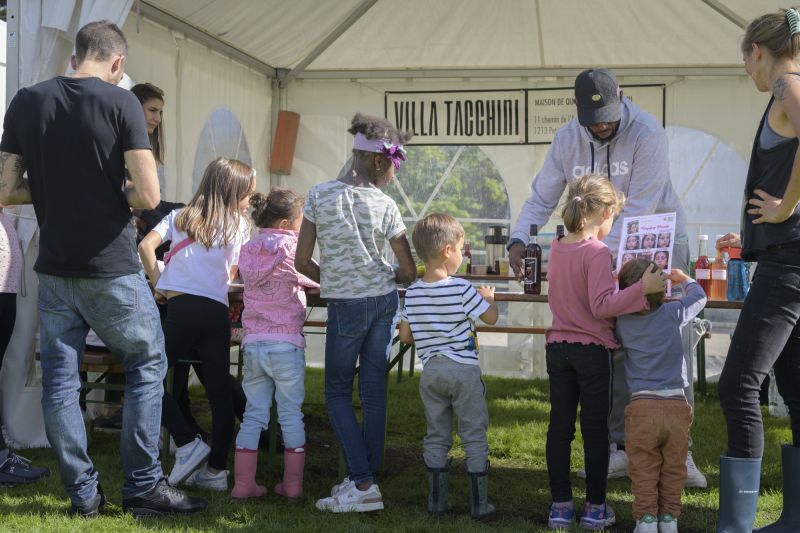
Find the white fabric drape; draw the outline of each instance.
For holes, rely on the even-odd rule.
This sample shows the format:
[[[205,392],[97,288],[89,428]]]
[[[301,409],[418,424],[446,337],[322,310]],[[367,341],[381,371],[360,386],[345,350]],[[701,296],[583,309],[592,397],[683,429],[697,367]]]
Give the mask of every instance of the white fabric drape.
[[[39,237],[38,228],[32,206],[21,206],[7,211],[16,218],[16,227],[24,257],[23,288],[17,297],[17,317],[14,332],[4,357],[0,381],[0,397],[6,442],[15,447],[40,447],[47,446],[41,407],[41,388],[34,360],[38,323],[37,298],[37,279],[32,269],[38,254]],[[25,87],[63,73],[66,69],[75,34],[84,24],[96,20],[110,20],[122,27],[134,0],[27,0],[21,3],[20,24],[20,86]]]

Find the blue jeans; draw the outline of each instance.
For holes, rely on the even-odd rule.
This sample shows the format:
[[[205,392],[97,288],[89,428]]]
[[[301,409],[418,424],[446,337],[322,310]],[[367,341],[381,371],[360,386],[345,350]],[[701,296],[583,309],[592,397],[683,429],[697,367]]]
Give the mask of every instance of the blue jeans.
[[[95,497],[98,475],[88,455],[85,428],[79,404],[80,379],[79,370],[84,351],[86,335],[90,327],[95,330],[122,365],[125,373],[125,397],[120,449],[125,479],[122,489],[123,497],[135,496],[150,490],[163,476],[158,456],[158,440],[166,360],[163,335],[155,302],[142,272],[111,278],[68,278],[39,274],[38,304],[40,315],[40,344],[43,394],[42,403],[47,437],[57,456],[62,481],[74,504],[80,505]]]
[[[358,484],[373,480],[381,465],[385,435],[386,415],[386,372],[398,306],[398,297],[396,291],[381,296],[350,299],[328,299],[327,304],[328,311],[325,354],[325,395],[330,421],[345,456],[350,479]],[[352,401],[356,362],[359,361],[359,395],[362,413],[362,425],[359,427]]]
[[[303,349],[289,342],[273,341],[260,341],[247,344],[244,349],[244,376],[242,385],[247,398],[246,410],[236,440],[236,447],[253,450],[257,449],[261,430],[268,426],[273,393],[277,404],[278,417],[283,435],[284,443],[287,449],[302,447],[305,443],[305,436],[302,409],[304,398],[305,354]]]

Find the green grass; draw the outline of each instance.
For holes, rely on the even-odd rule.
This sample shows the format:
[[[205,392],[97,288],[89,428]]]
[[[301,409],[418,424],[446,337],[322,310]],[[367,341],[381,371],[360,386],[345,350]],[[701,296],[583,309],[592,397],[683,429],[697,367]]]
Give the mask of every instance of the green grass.
[[[326,495],[337,479],[338,449],[327,419],[322,392],[322,371],[310,369],[307,374],[306,425],[309,447],[303,499],[297,502],[286,502],[271,493],[258,501],[232,502],[227,494],[203,493],[211,501],[208,511],[194,516],[138,522],[122,512],[120,490],[122,479],[117,435],[94,432],[90,451],[110,502],[103,517],[95,520],[74,519],[67,515],[68,501],[57,474],[36,485],[0,490],[0,531],[265,531],[426,531],[544,531],[549,497],[544,449],[548,407],[547,382],[485,377],[490,415],[489,441],[491,458],[490,499],[498,508],[498,518],[489,525],[477,524],[468,518],[467,480],[463,452],[456,439],[450,494],[455,513],[439,520],[428,517],[425,511],[427,488],[421,449],[426,424],[418,391],[418,376],[397,385],[394,373],[391,377],[386,465],[380,484],[386,507],[381,513],[332,515],[315,510],[315,499]],[[724,450],[727,432],[713,386],[706,398],[698,398],[693,436],[695,461],[708,478],[710,488],[685,490],[683,498],[684,510],[680,521],[682,533],[714,531],[719,483],[718,457]],[[787,421],[766,416],[765,421],[766,445],[757,526],[775,521],[782,507],[780,444],[791,439]],[[609,500],[616,510],[619,524],[612,531],[632,531],[630,482],[626,479],[609,482]],[[267,470],[266,454],[262,454],[258,480],[270,487],[279,479],[280,463]],[[56,463],[50,450],[27,450],[24,455],[56,471]],[[206,424],[209,420],[201,390],[193,390],[194,403]],[[573,469],[582,466],[581,442],[577,439],[572,450]],[[584,494],[584,482],[573,476],[576,500],[581,504]]]

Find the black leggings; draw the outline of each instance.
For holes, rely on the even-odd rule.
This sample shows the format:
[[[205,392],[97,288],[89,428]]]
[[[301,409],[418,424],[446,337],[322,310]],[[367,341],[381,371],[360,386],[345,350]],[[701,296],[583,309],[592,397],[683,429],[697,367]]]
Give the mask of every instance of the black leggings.
[[[0,293],[0,370],[2,367],[2,363],[4,356],[12,335],[16,319],[16,293]],[[5,450],[7,447],[2,435],[2,431],[0,429],[0,450]]]
[[[164,329],[166,349],[169,366],[174,369],[173,390],[171,395],[165,392],[162,407],[162,423],[169,431],[178,446],[182,446],[194,440],[195,432],[186,419],[179,404],[175,399],[184,396],[188,383],[188,365],[177,361],[196,359],[202,362],[206,394],[212,412],[211,451],[208,463],[210,467],[219,470],[226,469],[228,452],[232,441],[234,429],[234,403],[230,372],[230,324],[227,307],[221,303],[205,297],[190,295],[180,295],[169,299]]]
[[[762,383],[774,365],[777,387],[789,410],[794,446],[800,446],[800,336],[800,245],[778,246],[761,255],[753,282],[742,308],[718,385],[719,398],[726,419],[728,432],[728,456],[740,458],[759,458],[763,456],[764,441],[763,426],[759,399]]]

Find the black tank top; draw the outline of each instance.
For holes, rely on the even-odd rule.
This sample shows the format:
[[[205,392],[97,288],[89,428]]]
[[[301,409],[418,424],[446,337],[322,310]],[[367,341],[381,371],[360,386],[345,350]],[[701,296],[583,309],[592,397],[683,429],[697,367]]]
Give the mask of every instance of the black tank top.
[[[769,110],[774,100],[773,95],[762,118],[754,141],[745,189],[745,204],[742,216],[742,255],[745,260],[756,261],[761,253],[772,247],[797,241],[800,243],[800,205],[786,221],[777,224],[765,223],[756,225],[751,222],[760,215],[751,215],[746,212],[749,206],[746,202],[752,198],[758,198],[754,194],[754,189],[760,189],[775,197],[782,198],[788,185],[798,145],[798,137],[768,149],[761,148],[759,139],[766,122]]]

